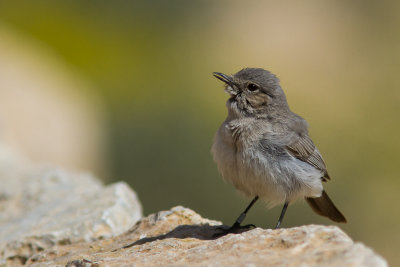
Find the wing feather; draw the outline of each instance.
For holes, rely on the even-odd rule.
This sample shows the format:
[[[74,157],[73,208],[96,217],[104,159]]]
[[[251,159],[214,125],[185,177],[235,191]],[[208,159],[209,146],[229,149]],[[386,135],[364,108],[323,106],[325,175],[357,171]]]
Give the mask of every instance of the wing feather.
[[[286,147],[289,153],[300,160],[301,160],[324,172],[324,176],[322,178],[323,181],[330,179],[329,175],[326,169],[326,166],[320,153],[309,136],[306,134],[302,134],[296,141]]]

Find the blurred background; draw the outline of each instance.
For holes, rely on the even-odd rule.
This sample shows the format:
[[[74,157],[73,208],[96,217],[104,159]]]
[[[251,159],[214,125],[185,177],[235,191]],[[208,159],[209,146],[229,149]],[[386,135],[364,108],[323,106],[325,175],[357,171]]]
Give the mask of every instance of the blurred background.
[[[2,0],[0,4],[0,142],[19,150],[33,160],[91,172],[100,177],[107,183],[123,179],[138,193],[146,214],[180,205],[192,208],[203,216],[231,224],[249,202],[222,180],[212,160],[210,149],[215,132],[226,116],[225,102],[227,98],[222,83],[210,75],[214,71],[232,74],[244,67],[264,67],[279,76],[292,110],[306,118],[311,126],[310,134],[325,158],[332,181],[326,184],[326,190],[348,219],[348,224],[340,225],[354,240],[363,242],[384,256],[393,266],[400,265],[398,252],[400,237],[399,187],[400,183],[398,172],[400,143],[399,139],[400,85],[398,72],[400,68],[400,2],[387,1],[240,1],[12,1]],[[333,224],[328,220],[314,214],[307,204],[299,202],[290,207],[284,222],[284,227],[306,224]],[[265,228],[274,226],[279,215],[281,206],[268,211],[263,203],[258,203],[245,221]]]

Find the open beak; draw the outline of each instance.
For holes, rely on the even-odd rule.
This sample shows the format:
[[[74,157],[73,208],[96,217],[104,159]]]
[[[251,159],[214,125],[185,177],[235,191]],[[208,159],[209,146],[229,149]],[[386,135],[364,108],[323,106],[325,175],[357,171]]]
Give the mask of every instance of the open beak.
[[[213,72],[213,76],[222,81],[228,85],[232,86],[231,87],[235,85],[235,82],[234,82],[232,77],[224,74],[222,73],[217,72]]]

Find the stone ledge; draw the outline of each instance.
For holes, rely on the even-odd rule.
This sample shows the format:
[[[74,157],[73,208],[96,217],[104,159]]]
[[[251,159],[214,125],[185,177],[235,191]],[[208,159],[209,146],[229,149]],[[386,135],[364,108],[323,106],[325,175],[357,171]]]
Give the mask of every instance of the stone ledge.
[[[334,226],[309,225],[298,227],[274,230],[257,228],[240,234],[230,234],[216,239],[212,236],[217,230],[219,222],[206,219],[189,209],[178,206],[168,211],[162,211],[144,218],[128,231],[118,236],[92,242],[82,242],[63,246],[59,245],[35,255],[26,262],[32,266],[134,266],[279,266],[387,266],[386,261],[361,243],[355,243],[339,228]]]
[[[153,214],[141,219],[141,206],[133,190],[123,182],[105,186],[91,175],[66,171],[52,167],[42,167],[33,165],[14,156],[0,147],[0,227],[0,266],[88,266],[92,267],[113,266],[308,266],[387,266],[386,261],[361,243],[355,243],[337,226],[308,225],[299,227],[275,230],[256,228],[240,234],[231,234],[218,238],[213,237],[222,223],[203,218],[192,210],[180,206]]]
[[[69,172],[58,168],[34,165],[0,148],[0,266],[21,266],[31,257],[40,252],[58,245],[65,245],[80,242],[90,242],[98,239],[111,237],[123,233],[133,226],[142,216],[141,205],[134,191],[126,184],[121,182],[105,186],[96,178],[89,174]]]

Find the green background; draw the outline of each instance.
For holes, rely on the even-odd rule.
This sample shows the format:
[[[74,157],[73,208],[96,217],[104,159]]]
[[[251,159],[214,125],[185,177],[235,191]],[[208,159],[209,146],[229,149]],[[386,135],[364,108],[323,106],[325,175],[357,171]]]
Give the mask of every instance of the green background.
[[[388,259],[392,266],[400,264],[398,252],[400,238],[399,187],[399,133],[400,91],[398,74],[400,70],[400,3],[392,1],[271,1],[25,1],[0,1],[0,22],[16,31],[44,44],[70,66],[91,81],[106,107],[106,161],[96,173],[108,182],[123,180],[129,183],[138,194],[146,214],[180,205],[190,207],[204,216],[230,224],[248,203],[220,178],[210,152],[213,136],[226,115],[225,102],[227,98],[221,83],[210,75],[214,71],[232,74],[244,67],[264,67],[279,76],[292,110],[306,118],[310,125],[310,134],[324,157],[332,180],[326,184],[327,192],[346,216],[349,223],[341,226],[355,241],[362,241]],[[326,219],[318,216],[303,202],[289,207],[283,226],[288,227],[305,224],[333,224]],[[263,227],[271,227],[276,223],[281,206],[268,211],[265,205],[258,203],[245,221]]]

